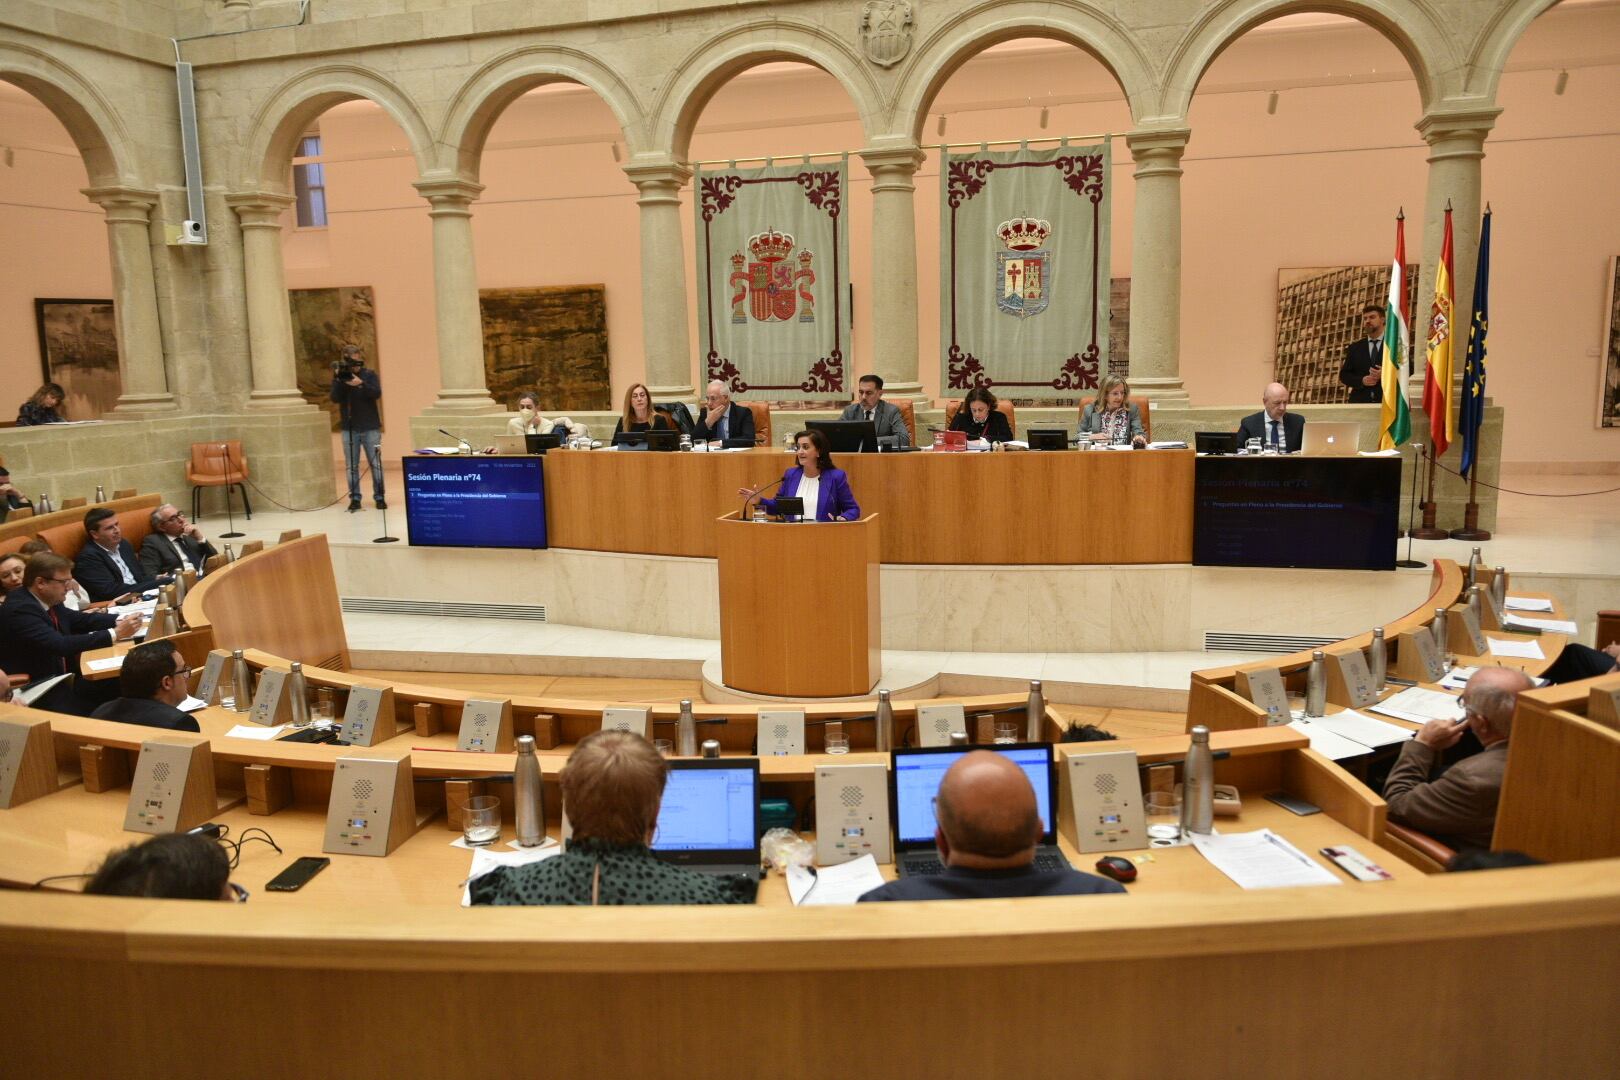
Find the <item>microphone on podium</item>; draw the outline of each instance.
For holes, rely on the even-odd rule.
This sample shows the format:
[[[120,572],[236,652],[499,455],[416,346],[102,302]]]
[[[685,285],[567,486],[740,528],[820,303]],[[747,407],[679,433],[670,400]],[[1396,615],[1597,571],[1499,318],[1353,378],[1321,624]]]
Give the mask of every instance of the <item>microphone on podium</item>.
[[[752,490],[746,499],[739,513],[739,520],[747,520],[748,508],[763,492],[783,484],[784,476]]]

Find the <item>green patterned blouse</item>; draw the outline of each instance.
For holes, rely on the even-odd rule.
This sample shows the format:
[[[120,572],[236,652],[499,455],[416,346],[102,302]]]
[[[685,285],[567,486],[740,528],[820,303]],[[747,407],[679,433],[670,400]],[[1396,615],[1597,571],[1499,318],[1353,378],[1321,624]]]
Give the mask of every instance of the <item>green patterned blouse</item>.
[[[599,905],[685,905],[753,903],[758,882],[745,878],[728,879],[713,877],[662,862],[653,856],[645,844],[618,845],[599,840],[570,838],[563,854],[521,867],[501,867],[476,879],[470,885],[473,905],[591,905],[594,881]]]

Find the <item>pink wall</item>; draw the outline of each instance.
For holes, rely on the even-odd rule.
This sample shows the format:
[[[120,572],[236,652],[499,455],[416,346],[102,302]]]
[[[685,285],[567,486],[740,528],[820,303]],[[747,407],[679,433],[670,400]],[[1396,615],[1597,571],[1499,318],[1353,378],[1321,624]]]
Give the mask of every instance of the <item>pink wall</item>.
[[[1395,48],[1369,28],[1331,25],[1250,33],[1215,61],[1195,97],[1184,179],[1182,373],[1195,404],[1248,402],[1272,373],[1277,268],[1386,261],[1391,253],[1394,209],[1408,209],[1408,253],[1421,253],[1427,150],[1412,126],[1421,112],[1416,88]],[[1620,135],[1612,103],[1620,99],[1620,67],[1606,47],[1620,35],[1620,8],[1556,10],[1539,21],[1516,50],[1499,96],[1505,111],[1486,147],[1484,195],[1496,209],[1490,390],[1509,410],[1503,457],[1509,461],[1588,461],[1620,459],[1620,433],[1594,428],[1607,261],[1620,250]],[[473,207],[480,283],[484,287],[593,283],[606,284],[614,395],[645,376],[641,346],[638,208],[611,147],[620,136],[609,109],[582,87],[550,87],[522,98],[496,123],[483,158],[484,195]],[[370,284],[376,289],[389,455],[405,451],[408,418],[432,403],[438,388],[429,221],[401,130],[369,103],[350,103],[322,116],[332,225],[286,235],[287,282],[293,288]],[[109,293],[104,227],[77,191],[86,181],[64,130],[20,92],[0,86],[0,145],[17,144],[16,168],[0,167],[0,226],[14,251],[42,253],[0,265],[0,363],[18,401],[38,381],[31,297]],[[1127,130],[1129,115],[1109,72],[1078,49],[1044,44],[981,55],[956,73],[931,107],[924,137],[937,141],[936,118],[946,114],[948,142]],[[851,103],[833,78],[814,69],[774,64],[731,81],[706,107],[691,145],[694,159],[856,149],[864,143]],[[938,393],[938,161],[931,153],[917,177],[920,374],[927,392]],[[851,272],[856,288],[854,367],[871,368],[870,180],[857,156],[850,165]],[[1113,274],[1129,275],[1133,204],[1130,153],[1120,138],[1114,152]],[[689,300],[694,305],[690,198],[683,208]],[[1552,94],[1557,70],[1572,70],[1567,94]],[[1281,92],[1275,116],[1265,110],[1269,90]],[[1042,104],[1051,107],[1048,128],[1037,125]]]

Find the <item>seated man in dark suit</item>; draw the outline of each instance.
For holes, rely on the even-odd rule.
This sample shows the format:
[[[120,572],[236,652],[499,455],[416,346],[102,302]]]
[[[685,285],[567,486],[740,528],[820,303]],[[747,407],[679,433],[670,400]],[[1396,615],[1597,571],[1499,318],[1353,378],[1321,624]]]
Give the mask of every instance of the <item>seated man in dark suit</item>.
[[[216,549],[208,542],[198,526],[188,521],[183,513],[171,504],[166,504],[151,513],[152,531],[143,541],[140,551],[140,561],[146,577],[155,578],[163,574],[177,574],[185,570],[195,570],[200,576],[207,559],[217,554]]]
[[[868,373],[858,380],[858,400],[845,408],[839,417],[842,421],[872,420],[878,438],[892,438],[898,447],[910,446],[910,435],[901,410],[891,403],[882,400],[884,382],[880,376]]]
[[[1558,657],[1542,675],[1552,684],[1561,684],[1609,674],[1620,668],[1620,642],[1611,642],[1602,649],[1596,649],[1577,642],[1567,642]]]
[[[62,605],[74,572],[67,560],[51,552],[32,555],[25,570],[23,585],[9,593],[0,607],[0,667],[14,674],[26,673],[31,683],[78,671],[79,656],[85,650],[105,647],[134,635],[141,626],[141,616],[132,613],[121,618],[98,612],[78,612]],[[98,688],[85,686],[73,702],[64,699],[53,689],[37,704],[48,709],[86,714],[106,696]]]
[[[948,769],[939,786],[936,803],[936,842],[945,871],[941,874],[901,878],[865,893],[860,901],[960,899],[1123,893],[1124,887],[1110,880],[1072,870],[1050,872],[1034,870],[1035,849],[1043,832],[1034,791],[1024,773],[1012,761],[987,751],[975,751],[964,756]]]
[[[87,538],[73,566],[73,575],[88,593],[92,601],[113,600],[130,591],[143,592],[172,580],[167,576],[148,574],[137,559],[133,546],[122,538],[121,527],[117,514],[109,509],[101,507],[88,511],[84,522]]]
[[[1279,452],[1296,453],[1302,449],[1305,417],[1288,412],[1290,396],[1288,389],[1280,383],[1273,382],[1265,388],[1262,398],[1263,410],[1243,418],[1237,432],[1240,449],[1250,439],[1259,439],[1263,448],[1276,448]]]
[[[176,707],[188,697],[190,668],[169,640],[142,643],[126,654],[120,673],[120,697],[102,705],[91,713],[94,718],[180,731],[201,732],[195,718]]]
[[[753,414],[747,407],[731,401],[729,389],[723,381],[715,380],[708,384],[706,396],[707,406],[699,411],[692,435],[693,441],[726,440],[745,440],[752,445],[756,435]]]
[[[1383,789],[1390,819],[1425,832],[1458,849],[1490,847],[1508,754],[1508,743],[1517,694],[1532,687],[1532,681],[1522,671],[1488,666],[1471,676],[1460,699],[1466,714],[1466,724],[1445,719],[1430,720],[1404,745]],[[1460,760],[1431,780],[1441,754],[1471,729],[1485,750]]]

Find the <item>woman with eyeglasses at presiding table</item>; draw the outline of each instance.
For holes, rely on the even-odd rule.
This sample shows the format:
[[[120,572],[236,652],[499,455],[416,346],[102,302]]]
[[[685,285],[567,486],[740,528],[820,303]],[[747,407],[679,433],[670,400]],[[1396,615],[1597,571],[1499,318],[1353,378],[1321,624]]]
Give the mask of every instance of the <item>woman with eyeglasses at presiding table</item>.
[[[1110,374],[1103,379],[1097,400],[1085,407],[1081,418],[1080,433],[1093,436],[1093,441],[1111,445],[1129,444],[1134,448],[1146,447],[1147,441],[1138,406],[1128,401],[1130,390],[1128,382],[1120,376]]]
[[[758,500],[769,514],[777,513],[778,499],[796,497],[803,500],[803,517],[807,520],[823,522],[859,520],[860,509],[850,488],[846,472],[834,467],[826,436],[821,431],[800,431],[795,436],[797,464],[785,471],[776,498]],[[738,496],[752,498],[757,490],[745,487],[738,489]]]

